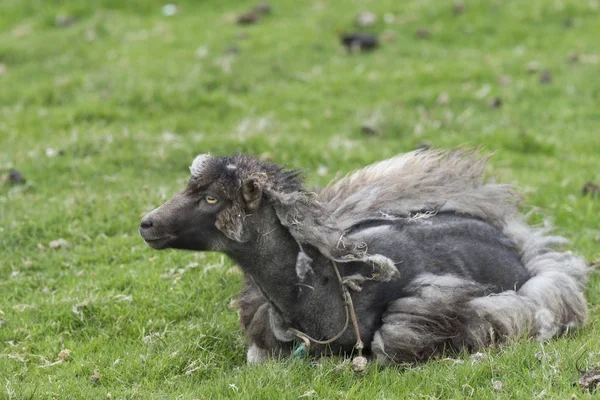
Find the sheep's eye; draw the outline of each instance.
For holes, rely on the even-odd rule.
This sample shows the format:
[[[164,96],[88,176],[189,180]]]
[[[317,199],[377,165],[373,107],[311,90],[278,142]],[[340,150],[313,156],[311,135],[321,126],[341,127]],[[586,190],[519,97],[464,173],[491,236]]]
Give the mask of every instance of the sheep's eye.
[[[217,198],[213,196],[207,195],[205,198],[206,202],[209,204],[213,205],[217,203],[218,201],[218,199]]]

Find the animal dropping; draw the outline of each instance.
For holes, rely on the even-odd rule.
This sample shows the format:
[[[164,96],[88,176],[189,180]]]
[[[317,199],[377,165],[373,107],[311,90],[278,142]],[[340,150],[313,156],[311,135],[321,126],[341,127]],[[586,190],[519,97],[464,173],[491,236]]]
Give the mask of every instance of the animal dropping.
[[[240,25],[249,25],[258,22],[259,18],[259,14],[253,11],[249,11],[240,15],[237,19],[237,23]]]
[[[431,33],[428,29],[424,28],[420,28],[415,32],[415,36],[420,39],[428,39],[431,37]]]
[[[423,149],[404,154],[364,167],[314,192],[304,189],[299,173],[255,157],[240,154],[224,157],[200,155],[192,162],[190,179],[185,189],[143,218],[138,232],[151,248],[223,252],[239,265],[245,276],[243,292],[238,301],[241,325],[248,342],[247,362],[260,364],[270,358],[301,353],[306,356],[357,355],[352,366],[361,372],[367,358],[383,365],[422,362],[445,351],[477,351],[525,336],[546,340],[586,323],[587,303],[583,293],[590,269],[582,258],[560,247],[566,240],[544,228],[530,227],[519,212],[515,190],[507,185],[483,180],[486,159],[471,151]],[[496,390],[502,390],[501,383],[493,383]]]
[[[254,8],[254,11],[259,14],[266,15],[270,14],[272,11],[272,9],[270,5],[266,3],[259,3],[261,4],[257,4]]]
[[[583,186],[582,190],[582,194],[585,196],[590,195],[588,196],[593,197],[600,196],[600,185],[590,181]]]
[[[489,107],[494,109],[496,108],[500,108],[502,105],[502,99],[499,97],[495,97],[488,101],[488,105]]]
[[[577,383],[579,387],[589,392],[593,392],[596,390],[600,389],[600,368],[596,367],[589,370],[584,370],[579,368],[577,365],[576,367],[579,373],[579,378]]]
[[[353,33],[351,34],[346,34],[341,37],[341,42],[344,47],[349,51],[355,52],[364,51],[369,51],[373,50],[377,48],[379,44],[378,39],[375,35],[364,33]]]
[[[540,74],[539,81],[542,84],[547,84],[551,83],[552,79],[552,75],[551,74],[548,70],[545,70]]]
[[[5,181],[10,184],[21,184],[26,182],[26,181],[23,175],[18,171],[14,169],[11,169],[5,178]]]

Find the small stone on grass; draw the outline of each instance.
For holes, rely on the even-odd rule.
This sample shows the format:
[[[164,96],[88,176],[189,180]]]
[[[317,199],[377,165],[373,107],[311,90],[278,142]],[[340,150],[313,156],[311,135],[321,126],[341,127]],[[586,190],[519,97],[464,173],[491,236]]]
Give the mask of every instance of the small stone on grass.
[[[477,364],[481,363],[485,360],[486,356],[485,353],[479,352],[475,353],[470,356],[470,359],[473,364]]]
[[[438,105],[445,105],[449,104],[450,100],[450,97],[447,92],[441,92],[436,101]]]
[[[494,380],[492,383],[492,386],[495,391],[501,391],[503,390],[503,386],[502,382],[498,380]]]
[[[316,395],[317,394],[315,390],[314,389],[306,392],[299,396],[297,397],[300,398],[310,398]]]
[[[367,364],[367,360],[366,358],[361,356],[356,356],[352,361],[352,369],[354,372],[358,372],[360,373],[365,371]]]
[[[67,349],[64,349],[60,351],[57,357],[57,361],[60,360],[65,361],[69,358],[71,354],[71,350]]]
[[[178,10],[177,6],[174,4],[167,4],[163,6],[161,10],[163,15],[167,17],[170,17],[176,15]]]
[[[511,84],[512,82],[512,80],[510,76],[504,75],[500,75],[498,78],[498,83],[502,86],[507,86]]]
[[[374,25],[377,21],[377,17],[374,13],[366,11],[365,12],[361,12],[356,18],[356,24],[360,27],[365,28],[363,27],[368,27]]]
[[[397,37],[397,35],[395,32],[391,31],[386,31],[382,33],[381,38],[383,42],[387,42],[387,43],[395,41]]]
[[[531,61],[527,64],[526,69],[526,71],[529,73],[534,73],[540,70],[540,65],[538,61]]]
[[[74,17],[67,15],[57,15],[55,19],[55,22],[56,26],[65,28],[70,26],[76,23],[77,19]]]
[[[90,382],[95,383],[99,383],[101,379],[101,374],[100,374],[98,369],[95,369],[93,375],[89,377]]]
[[[589,370],[579,370],[580,375],[578,381],[578,385],[583,389],[593,393],[596,389],[600,389],[600,368],[596,367]]]
[[[61,238],[57,239],[49,242],[49,244],[48,244],[50,248],[57,249],[65,247],[67,247],[69,244],[65,239]]]

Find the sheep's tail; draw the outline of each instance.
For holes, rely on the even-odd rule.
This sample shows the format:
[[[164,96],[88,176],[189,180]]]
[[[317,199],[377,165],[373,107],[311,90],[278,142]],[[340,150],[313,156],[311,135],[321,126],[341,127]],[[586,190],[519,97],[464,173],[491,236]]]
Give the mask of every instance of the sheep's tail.
[[[508,290],[497,294],[485,295],[485,288],[475,282],[451,275],[441,275],[422,274],[411,283],[414,295],[396,300],[390,304],[383,318],[383,325],[375,334],[371,347],[379,362],[384,363],[412,362],[426,359],[446,348],[474,350],[526,336],[545,340],[585,323],[587,318],[587,305],[583,292],[589,270],[584,260],[568,251],[562,251],[557,248],[567,242],[563,237],[548,235],[548,229],[532,228],[519,219],[512,219],[507,222],[503,232],[514,241],[520,252],[522,261],[531,276],[518,290]]]

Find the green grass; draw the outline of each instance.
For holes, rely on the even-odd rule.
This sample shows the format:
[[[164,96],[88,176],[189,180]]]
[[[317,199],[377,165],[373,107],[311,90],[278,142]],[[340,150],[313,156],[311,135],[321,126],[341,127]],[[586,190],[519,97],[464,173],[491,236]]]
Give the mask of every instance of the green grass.
[[[231,21],[253,4],[247,1],[181,1],[175,17],[161,15],[162,2],[138,0],[57,1],[3,0],[0,9],[0,172],[18,168],[28,181],[25,185],[0,184],[0,398],[15,399],[120,398],[133,399],[282,398],[357,399],[541,398],[558,399],[593,397],[572,386],[577,377],[576,358],[589,367],[600,364],[600,279],[595,274],[589,283],[590,324],[572,335],[543,344],[529,340],[488,351],[483,362],[474,365],[466,355],[405,369],[369,367],[365,376],[356,376],[339,358],[322,361],[288,360],[257,367],[245,365],[245,345],[229,303],[240,290],[241,274],[231,262],[219,254],[151,251],[136,234],[140,217],[184,186],[190,161],[198,153],[229,154],[239,150],[305,169],[308,185],[322,185],[333,176],[428,142],[436,147],[479,146],[494,153],[489,172],[522,188],[526,211],[537,206],[533,221],[551,216],[559,232],[572,239],[572,248],[590,261],[600,258],[600,200],[580,195],[586,181],[600,181],[600,40],[600,11],[597,0],[466,1],[463,15],[454,15],[452,2],[430,1],[284,0],[273,3],[273,14],[253,26],[241,27]],[[345,54],[338,42],[338,33],[353,29],[353,18],[364,9],[378,14],[379,22],[367,30],[395,37],[370,54]],[[379,134],[369,138],[360,131],[364,121],[375,121]],[[74,16],[77,22],[67,28],[55,25],[56,15]],[[69,243],[67,248],[50,249],[49,242],[62,237]],[[551,83],[541,84],[538,77],[544,68],[552,74]],[[63,348],[72,352],[65,362],[53,364]],[[424,26],[431,34],[429,39],[416,38],[415,32]],[[496,95],[503,100],[500,109],[487,106]],[[526,72],[531,61],[539,63],[540,71]],[[578,63],[568,62],[571,51],[580,55]],[[493,390],[494,380],[502,381],[503,391]],[[385,13],[395,16],[392,23],[382,22]],[[438,101],[442,92],[450,101]],[[90,380],[96,370],[101,379]]]

